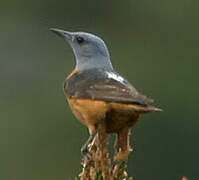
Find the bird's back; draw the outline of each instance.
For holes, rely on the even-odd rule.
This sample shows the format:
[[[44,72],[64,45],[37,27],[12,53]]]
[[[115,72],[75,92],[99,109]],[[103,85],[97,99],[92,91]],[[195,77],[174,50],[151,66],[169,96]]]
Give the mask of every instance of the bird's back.
[[[114,71],[107,71],[104,69],[88,69],[90,70],[78,71],[74,73],[70,77],[65,80],[64,85],[64,91],[66,95],[75,98],[87,99],[98,100],[102,100],[108,102],[115,102],[129,104],[134,104],[147,107],[153,100],[141,94],[124,78]]]

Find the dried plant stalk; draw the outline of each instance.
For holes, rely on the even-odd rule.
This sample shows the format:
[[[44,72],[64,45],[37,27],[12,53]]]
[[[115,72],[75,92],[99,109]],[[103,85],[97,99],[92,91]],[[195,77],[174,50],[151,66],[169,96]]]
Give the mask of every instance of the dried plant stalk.
[[[98,132],[95,138],[94,144],[93,144],[91,149],[90,150],[90,156],[91,156],[88,160],[88,158],[83,159],[82,164],[82,171],[79,175],[79,179],[82,180],[132,180],[132,178],[128,177],[127,171],[126,170],[127,166],[125,161],[117,162],[113,162],[110,157],[107,148],[107,135],[102,125],[102,127],[98,127]]]

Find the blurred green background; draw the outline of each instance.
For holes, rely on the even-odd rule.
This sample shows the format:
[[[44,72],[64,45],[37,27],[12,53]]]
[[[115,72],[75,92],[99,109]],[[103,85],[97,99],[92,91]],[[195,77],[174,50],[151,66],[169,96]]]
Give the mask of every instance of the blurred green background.
[[[88,136],[86,128],[76,120],[69,109],[62,91],[62,83],[66,75],[71,72],[74,66],[74,57],[71,49],[66,43],[48,30],[51,26],[71,31],[84,31],[91,32],[103,37],[109,48],[114,66],[118,70],[133,83],[138,90],[156,100],[156,105],[164,109],[164,113],[145,114],[134,129],[131,141],[134,151],[130,157],[128,164],[130,174],[134,176],[136,180],[177,180],[183,175],[188,176],[190,180],[199,179],[199,123],[198,106],[199,74],[198,70],[199,64],[199,20],[198,1],[188,0],[128,0],[124,1],[114,0],[107,1],[85,0],[42,0],[6,0],[1,0],[0,7],[0,114],[0,180],[64,180],[72,178],[80,172],[80,148]]]

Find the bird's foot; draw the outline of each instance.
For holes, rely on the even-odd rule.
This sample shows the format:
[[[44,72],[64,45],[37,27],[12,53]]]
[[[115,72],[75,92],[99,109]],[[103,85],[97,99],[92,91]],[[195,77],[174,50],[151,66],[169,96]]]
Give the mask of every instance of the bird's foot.
[[[91,152],[90,154],[89,149],[87,145],[86,146],[84,145],[81,149],[81,153],[83,157],[83,159],[91,159]]]
[[[129,149],[117,152],[114,157],[114,161],[126,161],[129,155],[132,151],[133,150],[129,148]]]
[[[95,138],[96,136],[95,135],[91,135],[86,143],[82,146],[81,150],[81,154],[82,154],[84,159],[91,159],[92,153],[91,155],[91,150],[95,142]]]

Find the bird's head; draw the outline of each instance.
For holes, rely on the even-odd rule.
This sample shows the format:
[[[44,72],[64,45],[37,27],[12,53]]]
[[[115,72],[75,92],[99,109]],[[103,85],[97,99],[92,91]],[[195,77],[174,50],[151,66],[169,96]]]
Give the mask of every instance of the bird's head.
[[[58,29],[52,28],[50,30],[63,38],[69,43],[73,50],[76,60],[76,68],[79,70],[84,70],[94,68],[99,68],[112,69],[112,65],[110,61],[110,56],[107,48],[106,45],[102,39],[95,35],[89,33],[83,32],[70,32]]]

